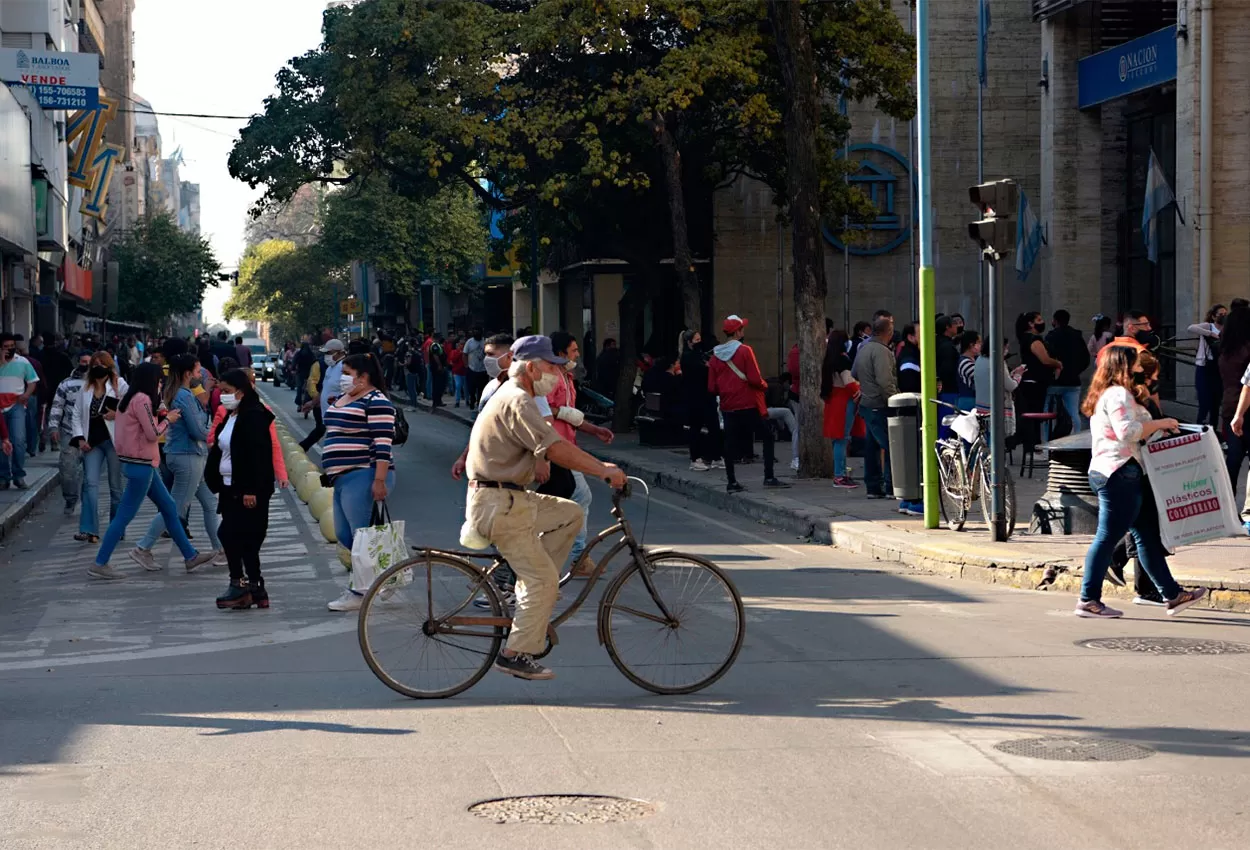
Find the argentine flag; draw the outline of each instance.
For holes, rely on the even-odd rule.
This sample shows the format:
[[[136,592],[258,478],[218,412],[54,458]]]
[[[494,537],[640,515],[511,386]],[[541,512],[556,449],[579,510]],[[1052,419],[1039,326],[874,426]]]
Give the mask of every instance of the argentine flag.
[[[1017,230],[1015,268],[1020,282],[1027,279],[1040,251],[1041,246],[1046,242],[1039,220],[1032,211],[1025,192],[1021,191],[1019,195],[1019,205],[1017,217]]]
[[[1165,209],[1176,202],[1175,196],[1167,181],[1160,164],[1153,150],[1151,148],[1141,223],[1143,238],[1149,262],[1158,263],[1159,242],[1157,228],[1157,217]]]

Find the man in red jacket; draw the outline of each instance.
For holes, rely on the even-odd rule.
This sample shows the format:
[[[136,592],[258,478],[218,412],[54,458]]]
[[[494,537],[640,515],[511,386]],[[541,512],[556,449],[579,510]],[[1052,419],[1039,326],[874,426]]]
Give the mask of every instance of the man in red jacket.
[[[772,431],[768,424],[765,397],[767,386],[762,376],[753,350],[742,342],[747,322],[736,315],[729,315],[722,326],[728,341],[715,347],[709,363],[708,388],[710,393],[719,397],[719,405],[725,423],[726,439],[725,461],[728,493],[746,490],[735,478],[735,461],[751,453],[755,435],[759,433],[763,437],[764,486],[772,488],[789,487],[774,477],[774,441]]]

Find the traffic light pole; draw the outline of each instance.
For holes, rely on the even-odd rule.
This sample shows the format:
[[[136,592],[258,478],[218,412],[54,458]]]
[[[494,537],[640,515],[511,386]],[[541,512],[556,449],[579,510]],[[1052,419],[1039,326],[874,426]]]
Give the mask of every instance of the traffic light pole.
[[[999,254],[987,249],[983,254],[988,270],[988,317],[989,323],[988,338],[984,343],[989,345],[989,383],[991,418],[990,438],[991,458],[991,512],[993,519],[991,530],[991,539],[996,542],[1007,541],[1007,528],[1003,485],[1006,458],[1005,445],[1005,390],[1004,386],[1005,356],[1003,321],[1003,301],[998,272]]]
[[[917,71],[917,121],[918,133],[917,156],[919,192],[920,258],[918,312],[921,362],[922,423],[923,492],[924,524],[928,530],[939,526],[939,480],[935,447],[938,435],[937,423],[943,412],[926,400],[938,398],[936,368],[936,303],[933,258],[933,208],[931,197],[930,95],[928,25],[929,0],[916,0]]]

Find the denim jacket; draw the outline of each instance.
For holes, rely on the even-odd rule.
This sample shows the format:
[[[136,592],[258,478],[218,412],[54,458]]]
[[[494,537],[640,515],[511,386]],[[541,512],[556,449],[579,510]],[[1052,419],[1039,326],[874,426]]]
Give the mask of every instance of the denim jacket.
[[[186,454],[206,456],[208,452],[207,442],[209,419],[207,412],[196,399],[190,390],[184,387],[179,390],[173,400],[173,407],[181,412],[181,418],[169,426],[166,432],[165,454]]]

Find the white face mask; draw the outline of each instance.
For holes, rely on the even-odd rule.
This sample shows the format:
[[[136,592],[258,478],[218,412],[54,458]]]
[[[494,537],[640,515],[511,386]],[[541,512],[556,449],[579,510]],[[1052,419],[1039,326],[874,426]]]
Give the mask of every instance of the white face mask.
[[[228,411],[233,411],[239,407],[240,399],[235,395],[223,395],[221,398],[221,405]]]
[[[486,371],[491,379],[497,378],[502,371],[502,368],[499,361],[501,358],[488,356],[484,358],[484,364]]]
[[[576,360],[570,360],[565,364],[564,368],[567,372],[572,373],[576,369],[578,364]]]
[[[533,381],[535,395],[546,396],[550,394],[559,385],[561,378],[559,375],[545,372]]]
[[[354,389],[356,377],[354,375],[344,374],[340,376],[340,391],[344,394],[349,394]]]

